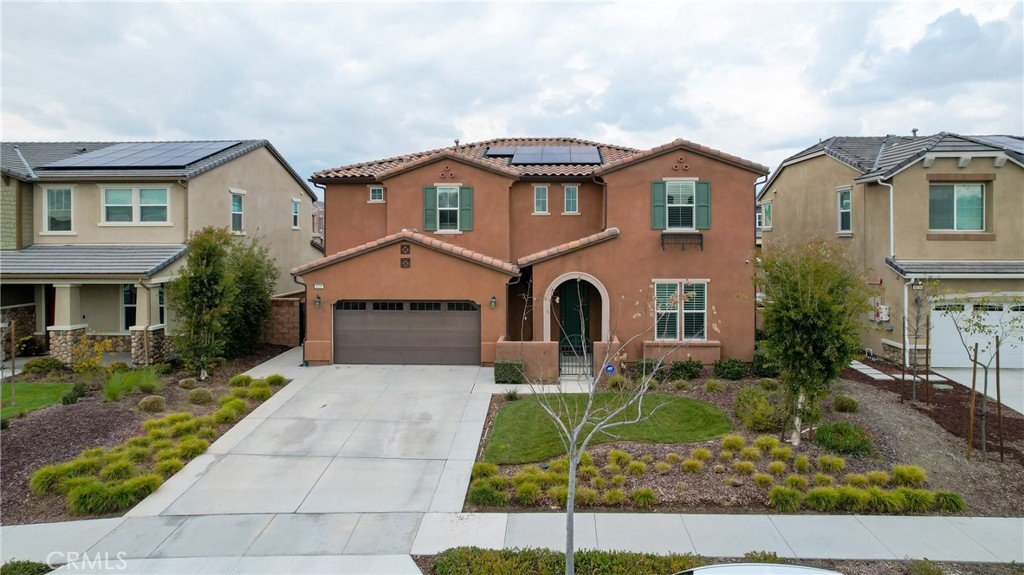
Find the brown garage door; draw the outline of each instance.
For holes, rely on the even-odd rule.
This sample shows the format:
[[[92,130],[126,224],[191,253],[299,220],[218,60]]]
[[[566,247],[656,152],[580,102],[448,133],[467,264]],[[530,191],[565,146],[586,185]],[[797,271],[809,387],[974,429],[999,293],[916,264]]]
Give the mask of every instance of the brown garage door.
[[[340,301],[335,304],[334,319],[334,362],[344,364],[459,364],[480,365],[480,313],[477,304],[463,301]]]

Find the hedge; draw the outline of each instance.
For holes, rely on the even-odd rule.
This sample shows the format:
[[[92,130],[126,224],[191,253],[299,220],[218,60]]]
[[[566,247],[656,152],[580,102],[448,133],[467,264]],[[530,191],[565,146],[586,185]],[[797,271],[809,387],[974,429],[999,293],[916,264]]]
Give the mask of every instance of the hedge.
[[[517,575],[526,573],[538,575],[561,575],[564,571],[564,554],[556,551],[529,548],[523,549],[490,550],[472,547],[457,547],[442,552],[433,559],[434,574],[439,575],[459,575],[481,573],[496,575]],[[698,555],[682,554],[659,555],[613,551],[580,550],[575,552],[575,568],[578,575],[614,574],[619,575],[648,575],[654,573],[674,573],[706,564],[704,559]]]
[[[498,360],[494,362],[494,379],[496,384],[522,384],[526,383],[525,376],[525,370],[523,362],[519,360]]]

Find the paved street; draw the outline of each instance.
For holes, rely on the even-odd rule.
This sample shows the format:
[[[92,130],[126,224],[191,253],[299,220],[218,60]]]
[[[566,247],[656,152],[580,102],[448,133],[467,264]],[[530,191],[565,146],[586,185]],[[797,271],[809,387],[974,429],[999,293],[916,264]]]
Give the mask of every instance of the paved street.
[[[488,368],[452,366],[353,366],[301,367],[301,350],[295,349],[249,372],[256,378],[278,372],[293,380],[123,518],[2,527],[2,557],[65,562],[71,553],[88,553],[84,561],[60,569],[61,573],[419,573],[409,554],[431,554],[452,546],[563,548],[565,515],[554,513],[460,513],[491,395],[501,391]],[[739,556],[751,550],[770,550],[794,558],[895,559],[925,557],[937,560],[996,562],[1024,561],[1024,518],[1003,518],[580,513],[576,518],[577,547],[657,552],[693,552],[708,556]]]

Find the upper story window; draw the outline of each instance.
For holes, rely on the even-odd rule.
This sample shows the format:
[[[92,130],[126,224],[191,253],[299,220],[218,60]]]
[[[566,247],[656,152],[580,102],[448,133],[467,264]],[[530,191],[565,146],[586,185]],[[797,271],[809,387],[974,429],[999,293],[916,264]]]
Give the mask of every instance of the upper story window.
[[[243,225],[244,205],[244,193],[236,192],[231,192],[231,231],[234,233],[243,233],[244,229]]]
[[[103,223],[168,223],[168,188],[141,188],[129,187],[127,188],[102,188],[103,204]]]
[[[72,225],[72,188],[46,188],[46,215],[45,229],[49,232],[70,232],[73,230]]]
[[[711,182],[692,179],[680,180],[667,179],[669,180],[652,182],[652,228],[666,230],[702,230],[711,228]]]
[[[564,188],[564,212],[567,214],[574,214],[579,213],[578,198],[578,186],[572,185],[566,185]]]
[[[423,230],[441,233],[458,233],[462,231],[469,231],[473,229],[473,188],[456,184],[438,184],[433,186],[428,186],[424,188]]]
[[[703,282],[660,281],[655,283],[656,310],[655,317],[655,340],[706,340],[706,290],[707,284]]]
[[[534,187],[534,208],[533,213],[538,214],[548,214],[548,185],[538,185]]]
[[[384,188],[381,186],[369,186],[369,202],[384,202]]]
[[[455,186],[439,186],[437,189],[438,224],[437,229],[442,231],[447,230],[454,231],[459,229],[459,187]]]
[[[756,229],[760,230],[763,226],[763,218],[762,207],[759,203],[755,208],[755,221]]]
[[[843,189],[837,191],[838,209],[838,233],[850,233],[852,230],[852,199],[851,201],[852,192],[849,188]]]
[[[668,229],[694,229],[695,189],[695,182],[690,181],[686,182],[671,181],[666,183],[667,191],[667,223]]]
[[[766,229],[770,230],[773,226],[773,205],[771,201],[762,202],[762,220],[761,225],[762,229]]]
[[[983,231],[985,227],[984,184],[967,183],[963,184],[933,184],[929,186],[929,229],[943,231]]]
[[[300,229],[300,201],[293,199],[291,203],[292,207],[291,215],[292,223],[292,229]]]

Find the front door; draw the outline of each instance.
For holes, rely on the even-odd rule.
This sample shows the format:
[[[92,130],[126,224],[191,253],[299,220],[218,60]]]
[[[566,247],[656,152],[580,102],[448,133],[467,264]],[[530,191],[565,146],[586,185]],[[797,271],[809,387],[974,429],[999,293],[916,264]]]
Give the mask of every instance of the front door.
[[[587,284],[578,280],[567,282],[560,287],[560,319],[561,323],[560,352],[560,374],[565,375],[589,375],[591,359],[591,342],[589,334],[590,315],[589,310],[589,289]]]

